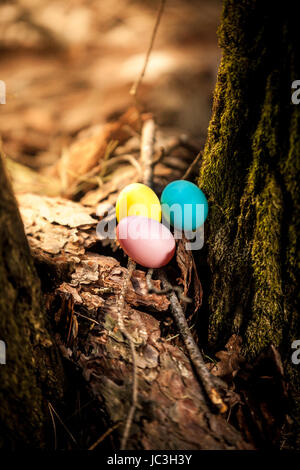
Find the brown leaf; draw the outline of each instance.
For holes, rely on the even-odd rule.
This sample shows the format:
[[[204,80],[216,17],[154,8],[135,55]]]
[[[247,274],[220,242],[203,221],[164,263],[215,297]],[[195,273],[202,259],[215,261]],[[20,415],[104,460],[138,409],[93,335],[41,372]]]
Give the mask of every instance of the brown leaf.
[[[182,278],[178,280],[183,286],[184,290],[184,294],[187,295],[191,283],[193,264],[193,260],[192,255],[190,251],[185,250],[185,246],[186,240],[182,238],[177,241],[176,260],[178,265],[181,271]]]
[[[98,134],[83,138],[80,138],[72,144],[69,148],[64,151],[62,156],[54,168],[52,173],[56,176],[59,176],[62,182],[62,186],[65,196],[72,196],[75,190],[74,185],[81,179],[93,168],[102,161],[105,155],[108,144],[112,141],[123,143],[127,141],[132,135],[132,128],[138,127],[139,119],[139,114],[135,108],[129,108],[127,112],[114,122],[109,122],[99,129]]]
[[[181,271],[182,278],[178,280],[184,287],[184,294],[187,296],[192,283],[193,285],[193,291],[192,296],[194,303],[194,313],[198,311],[202,303],[202,299],[203,293],[201,284],[192,252],[191,250],[186,250],[185,247],[187,241],[184,237],[181,239],[179,239],[177,243],[176,258],[177,263]]]
[[[236,419],[239,427],[250,442],[260,448],[264,448],[278,445],[281,434],[283,424],[287,422],[288,404],[288,397],[286,383],[284,376],[280,354],[272,344],[271,346],[259,355],[253,364],[244,363],[236,374],[234,381],[235,387],[241,398],[242,403],[237,407],[232,419]]]
[[[22,210],[26,209],[33,212],[38,213],[39,217],[45,219],[51,223],[55,223],[61,225],[73,228],[81,226],[92,225],[96,224],[98,221],[90,216],[90,210],[71,201],[59,198],[42,197],[37,195],[28,193],[19,196],[18,199],[21,206]]]
[[[225,346],[226,350],[224,351],[220,351],[215,354],[219,361],[219,362],[211,367],[211,373],[216,376],[222,377],[228,381],[232,381],[233,378],[239,369],[241,364],[245,361],[241,353],[242,339],[240,336],[233,334],[230,338]]]

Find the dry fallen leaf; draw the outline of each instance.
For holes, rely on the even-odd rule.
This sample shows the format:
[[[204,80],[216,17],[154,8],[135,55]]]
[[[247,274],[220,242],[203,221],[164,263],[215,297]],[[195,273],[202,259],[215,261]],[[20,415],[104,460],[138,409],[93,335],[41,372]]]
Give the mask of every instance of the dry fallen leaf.
[[[97,220],[91,217],[89,209],[67,200],[60,198],[41,197],[33,194],[28,193],[23,195],[19,195],[18,199],[22,209],[28,209],[38,213],[40,217],[45,219],[51,223],[55,223],[64,226],[68,226],[72,228],[83,226],[93,225],[97,224]]]
[[[244,360],[244,359],[241,353],[242,342],[242,338],[240,336],[233,334],[230,338],[225,346],[226,350],[217,352],[215,355],[219,360],[215,365],[208,364],[213,375],[221,377],[227,381],[231,382],[233,378],[236,374]]]
[[[240,402],[233,413],[232,420],[241,430],[250,442],[259,448],[277,447],[279,442],[283,425],[288,422],[287,417],[289,408],[286,381],[280,355],[274,346],[272,345],[260,354],[253,364],[244,363],[237,372],[234,379],[234,386],[240,397]]]
[[[178,280],[183,286],[184,290],[184,295],[188,296],[188,293],[190,289],[193,283],[193,291],[191,296],[193,300],[194,310],[194,314],[198,311],[202,303],[202,299],[203,293],[201,283],[198,274],[192,251],[190,250],[186,250],[185,247],[187,241],[184,237],[181,239],[179,239],[177,243],[176,258],[177,263],[181,271],[182,278]]]
[[[60,177],[62,184],[62,189],[65,196],[71,197],[76,191],[76,184],[88,177],[88,172],[100,163],[100,167],[106,157],[108,157],[107,152],[108,147],[111,142],[116,142],[116,144],[121,144],[127,141],[133,135],[133,129],[139,126],[140,120],[138,111],[134,108],[130,108],[116,121],[108,123],[98,130],[99,133],[90,137],[80,138],[73,143],[70,147],[65,149],[59,161],[53,169],[53,174]]]

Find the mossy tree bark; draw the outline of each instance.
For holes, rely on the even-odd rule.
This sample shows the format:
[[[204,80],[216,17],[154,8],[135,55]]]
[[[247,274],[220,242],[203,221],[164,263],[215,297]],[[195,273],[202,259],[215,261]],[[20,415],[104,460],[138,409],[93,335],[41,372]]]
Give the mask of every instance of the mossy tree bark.
[[[6,364],[0,364],[0,448],[39,447],[44,447],[45,441],[45,425],[47,419],[46,398],[61,393],[59,380],[61,368],[57,353],[49,335],[41,299],[40,284],[33,263],[22,223],[14,196],[4,167],[4,163],[0,154],[0,283],[1,287],[0,306],[0,339],[6,343]]]
[[[300,78],[299,61],[299,45],[296,39],[297,26],[292,6],[289,2],[275,4],[260,0],[224,0],[222,19],[219,31],[219,40],[223,53],[218,75],[212,116],[199,179],[199,184],[210,200],[210,211],[206,226],[206,255],[211,277],[208,301],[209,319],[209,342],[215,347],[223,345],[231,334],[238,331],[244,339],[244,351],[248,358],[256,357],[270,342],[278,347],[285,362],[287,373],[295,379],[299,369],[291,361],[291,342],[300,337],[299,318],[296,307],[298,293],[299,263],[297,256],[297,233],[299,229],[299,190],[298,186],[300,163],[300,106],[294,105],[291,100],[293,81]]]

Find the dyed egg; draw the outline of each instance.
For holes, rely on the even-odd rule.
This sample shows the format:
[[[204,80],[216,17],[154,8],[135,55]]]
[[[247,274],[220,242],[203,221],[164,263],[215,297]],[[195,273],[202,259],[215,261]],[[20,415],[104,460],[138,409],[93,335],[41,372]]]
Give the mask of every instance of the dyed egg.
[[[190,231],[195,230],[205,222],[208,212],[208,202],[203,192],[193,183],[183,180],[176,180],[167,185],[163,191],[161,197],[162,213],[165,220],[177,229]]]
[[[161,218],[161,208],[159,199],[151,188],[141,183],[134,183],[125,187],[119,194],[116,205],[116,215],[118,222],[128,216],[141,216],[151,218],[160,222]]]
[[[121,220],[117,227],[117,238],[122,248],[127,255],[139,264],[148,268],[158,268],[167,264],[172,258],[175,252],[176,243],[173,236],[169,229],[156,220],[140,216],[129,216]]]

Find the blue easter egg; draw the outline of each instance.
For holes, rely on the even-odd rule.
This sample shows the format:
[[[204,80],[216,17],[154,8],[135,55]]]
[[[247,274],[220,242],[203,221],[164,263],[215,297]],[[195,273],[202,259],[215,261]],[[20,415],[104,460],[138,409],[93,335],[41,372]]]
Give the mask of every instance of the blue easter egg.
[[[176,229],[190,231],[195,230],[203,224],[207,217],[208,211],[208,202],[203,192],[194,184],[188,181],[182,180],[176,180],[167,185],[163,191],[161,196],[162,214],[165,221],[175,227]]]

